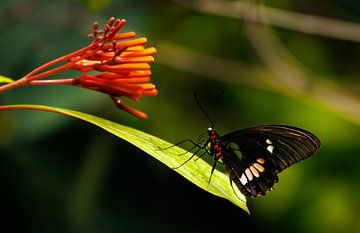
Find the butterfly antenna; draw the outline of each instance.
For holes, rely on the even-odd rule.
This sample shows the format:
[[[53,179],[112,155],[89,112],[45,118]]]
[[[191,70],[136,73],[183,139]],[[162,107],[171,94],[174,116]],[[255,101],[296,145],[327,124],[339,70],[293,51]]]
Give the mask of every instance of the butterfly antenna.
[[[211,125],[211,127],[214,127],[214,122],[210,116],[204,109],[201,105],[198,99],[197,94],[197,90],[195,90],[194,94],[194,98],[196,103],[199,107],[200,109],[208,119],[210,121]]]

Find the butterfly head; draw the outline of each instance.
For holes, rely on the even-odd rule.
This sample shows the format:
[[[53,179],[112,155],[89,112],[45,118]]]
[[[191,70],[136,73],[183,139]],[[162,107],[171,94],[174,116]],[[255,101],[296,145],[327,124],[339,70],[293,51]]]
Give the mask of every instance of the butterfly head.
[[[209,136],[215,135],[216,133],[213,127],[208,127],[207,130]]]
[[[207,131],[208,133],[208,135],[210,139],[210,141],[213,141],[217,139],[218,138],[218,134],[217,133],[214,129],[213,127],[208,127]]]

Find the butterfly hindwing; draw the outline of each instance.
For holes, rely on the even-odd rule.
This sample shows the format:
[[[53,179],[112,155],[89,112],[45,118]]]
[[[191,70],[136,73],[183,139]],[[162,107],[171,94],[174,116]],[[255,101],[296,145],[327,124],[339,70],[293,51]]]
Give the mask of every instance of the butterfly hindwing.
[[[223,163],[226,164],[225,168],[228,172],[232,181],[237,185],[242,193],[247,196],[258,196],[259,194],[263,195],[273,187],[273,186],[278,180],[276,168],[269,163],[264,163],[264,156],[259,156],[258,161],[240,161],[233,158],[230,153],[223,156]]]
[[[242,193],[247,196],[254,196],[263,195],[271,189],[278,180],[277,174],[291,165],[309,157],[320,147],[320,140],[310,132],[294,127],[279,125],[266,125],[262,126],[242,129],[223,136],[219,138],[221,145],[224,165],[226,165],[225,169],[227,170],[231,178],[239,188]]]

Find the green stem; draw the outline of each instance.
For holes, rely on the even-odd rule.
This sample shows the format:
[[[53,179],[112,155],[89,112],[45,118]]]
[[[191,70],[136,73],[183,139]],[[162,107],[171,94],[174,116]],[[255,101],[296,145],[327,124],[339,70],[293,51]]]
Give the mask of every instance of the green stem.
[[[49,112],[61,114],[61,113],[57,111],[59,109],[48,107],[49,106],[36,105],[18,104],[14,105],[0,105],[0,111],[13,110],[33,110]]]

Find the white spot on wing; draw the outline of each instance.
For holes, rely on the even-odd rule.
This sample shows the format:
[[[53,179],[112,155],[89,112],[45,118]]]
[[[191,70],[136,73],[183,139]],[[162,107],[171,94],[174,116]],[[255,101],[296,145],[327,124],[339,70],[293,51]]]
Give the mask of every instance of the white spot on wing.
[[[253,166],[261,173],[265,171],[265,168],[261,165],[258,163],[254,163]]]
[[[249,181],[252,181],[253,179],[253,175],[248,167],[245,171],[245,173]]]
[[[271,145],[267,146],[266,150],[267,149],[272,155],[274,148],[274,146]]]
[[[244,173],[243,173],[240,179],[241,184],[244,185],[248,183],[246,182],[248,182],[246,177]]]
[[[254,166],[250,166],[250,169],[252,173],[255,177],[259,177],[259,173]]]
[[[270,139],[266,139],[266,143],[268,144],[272,144],[272,141]]]
[[[256,161],[261,164],[264,164],[265,162],[266,161],[262,158],[258,158]]]

